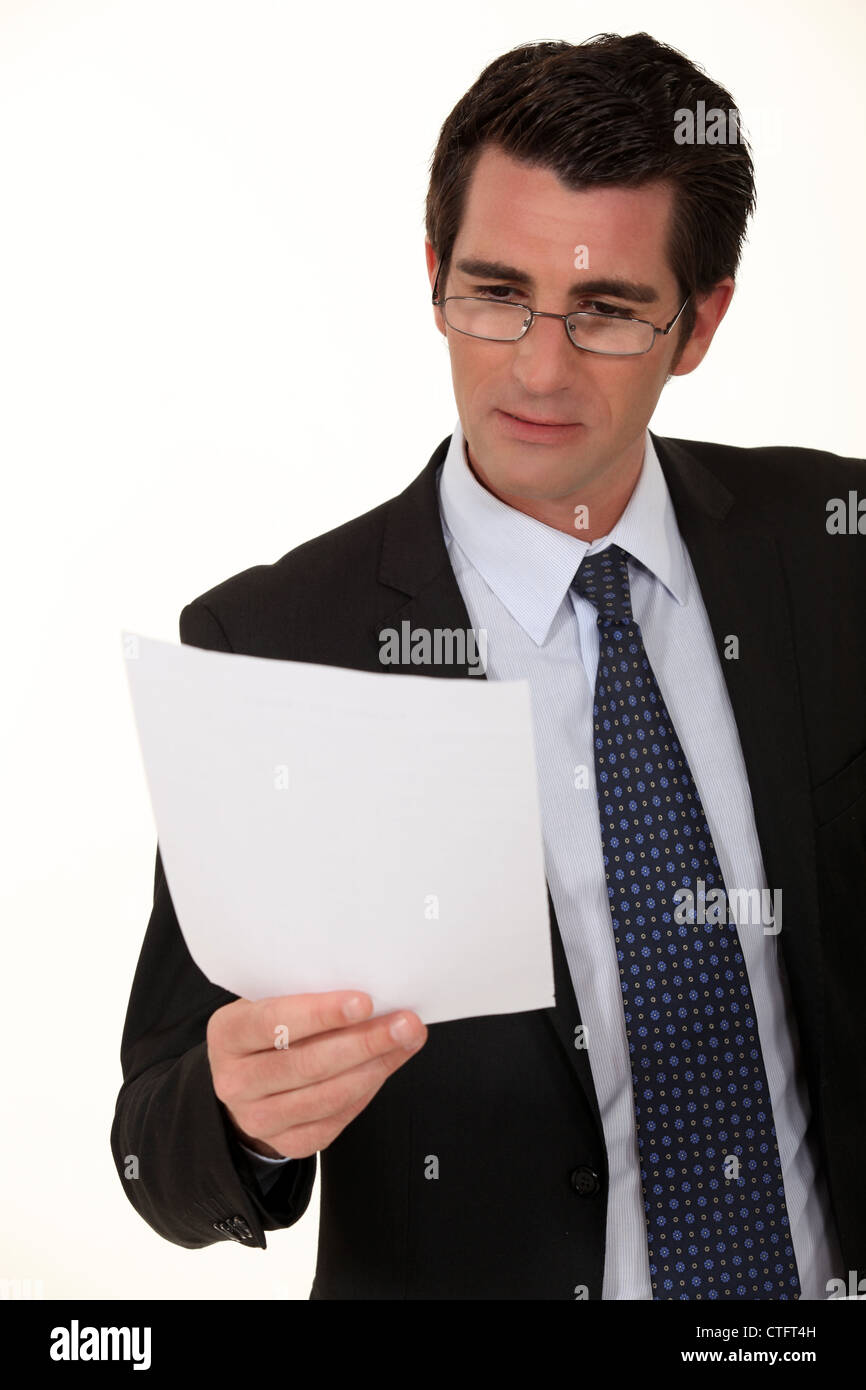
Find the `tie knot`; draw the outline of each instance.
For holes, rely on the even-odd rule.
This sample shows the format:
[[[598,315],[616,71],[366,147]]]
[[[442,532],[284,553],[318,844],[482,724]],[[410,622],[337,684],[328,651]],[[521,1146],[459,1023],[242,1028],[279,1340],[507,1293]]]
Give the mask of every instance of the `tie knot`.
[[[573,582],[577,592],[588,599],[597,609],[600,617],[625,622],[632,622],[632,614],[627,553],[615,543],[601,551],[584,557]]]

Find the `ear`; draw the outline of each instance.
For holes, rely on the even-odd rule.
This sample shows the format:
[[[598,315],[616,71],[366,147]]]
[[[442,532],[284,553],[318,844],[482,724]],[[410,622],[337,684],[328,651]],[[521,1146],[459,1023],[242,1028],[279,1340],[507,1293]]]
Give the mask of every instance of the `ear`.
[[[431,292],[435,281],[438,264],[436,253],[431,243],[425,239],[425,255]],[[433,306],[434,317],[436,325],[443,337],[447,338],[445,323],[440,306]],[[441,281],[437,291],[441,297],[443,287]]]
[[[732,278],[728,277],[716,284],[709,292],[697,297],[695,325],[678,361],[670,370],[670,376],[684,375],[693,371],[705,357],[717,329],[725,315],[732,299],[735,283]]]

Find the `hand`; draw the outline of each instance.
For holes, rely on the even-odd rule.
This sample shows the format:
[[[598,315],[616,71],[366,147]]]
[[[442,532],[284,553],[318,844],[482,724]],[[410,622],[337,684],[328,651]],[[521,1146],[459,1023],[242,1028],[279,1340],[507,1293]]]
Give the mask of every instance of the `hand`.
[[[268,1157],[305,1158],[328,1147],[349,1123],[371,1101],[386,1079],[409,1059],[426,1041],[427,1029],[415,1012],[401,1011],[371,1018],[372,999],[354,990],[282,996],[255,1001],[240,998],[214,1011],[207,1024],[207,1050],[214,1089],[242,1143]],[[355,1000],[356,1013],[343,1012]]]

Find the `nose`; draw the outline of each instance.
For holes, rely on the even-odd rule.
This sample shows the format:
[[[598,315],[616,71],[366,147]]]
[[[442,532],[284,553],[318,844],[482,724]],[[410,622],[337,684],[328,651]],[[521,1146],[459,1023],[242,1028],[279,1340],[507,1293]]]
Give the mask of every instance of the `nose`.
[[[514,376],[528,395],[549,396],[562,388],[573,386],[582,355],[568,337],[562,318],[540,316],[534,318],[528,331],[517,343],[513,363]]]

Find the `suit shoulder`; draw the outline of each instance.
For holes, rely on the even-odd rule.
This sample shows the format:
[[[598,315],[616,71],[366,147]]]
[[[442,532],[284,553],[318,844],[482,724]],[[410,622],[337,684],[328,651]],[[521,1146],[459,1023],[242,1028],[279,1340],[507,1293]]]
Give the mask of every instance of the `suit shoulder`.
[[[777,516],[780,509],[811,507],[813,502],[821,502],[822,510],[831,497],[845,495],[849,489],[859,490],[866,495],[866,459],[844,456],[825,450],[795,446],[774,445],[753,447],[734,446],[704,441],[664,438],[659,441],[663,447],[695,459],[706,467],[737,496],[747,499],[752,506],[764,507]]]
[[[316,612],[324,594],[333,598],[343,592],[348,596],[360,585],[371,584],[377,574],[386,513],[393,499],[389,499],[364,513],[296,546],[274,562],[254,565],[231,576],[195,597],[181,613],[181,627],[193,628],[195,616],[206,610],[230,638],[233,650],[246,651],[251,633],[259,631],[265,615],[285,613],[288,607],[297,615],[308,605]]]

